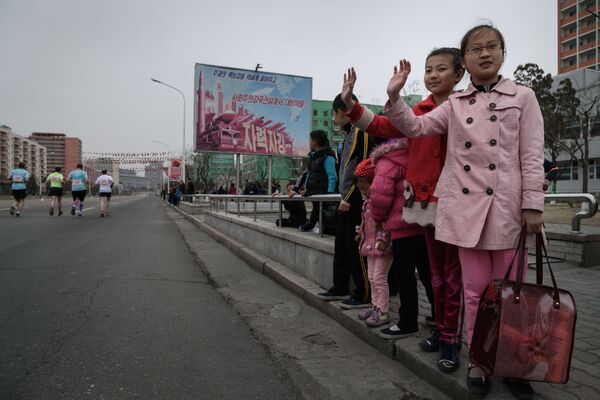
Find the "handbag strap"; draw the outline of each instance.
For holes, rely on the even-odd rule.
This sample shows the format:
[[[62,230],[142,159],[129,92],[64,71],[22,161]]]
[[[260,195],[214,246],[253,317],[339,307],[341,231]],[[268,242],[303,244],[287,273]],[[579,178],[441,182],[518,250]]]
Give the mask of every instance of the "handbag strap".
[[[504,277],[504,280],[508,280],[512,271],[513,266],[517,257],[519,257],[518,262],[522,264],[522,260],[525,258],[523,253],[525,249],[526,236],[527,234],[526,227],[523,227],[520,235],[519,240],[517,247],[517,250],[511,261]],[[523,266],[518,264],[517,268],[521,267],[521,275],[523,270]],[[519,269],[518,272],[519,274]]]
[[[559,310],[560,306],[560,296],[555,276],[551,267],[548,255],[547,254],[547,250],[542,234],[538,232],[536,235],[536,240],[543,251],[546,260],[546,264],[548,267],[550,274],[553,286],[553,292],[554,308]],[[540,272],[543,268],[543,262],[538,265],[536,263],[536,268],[540,268]]]

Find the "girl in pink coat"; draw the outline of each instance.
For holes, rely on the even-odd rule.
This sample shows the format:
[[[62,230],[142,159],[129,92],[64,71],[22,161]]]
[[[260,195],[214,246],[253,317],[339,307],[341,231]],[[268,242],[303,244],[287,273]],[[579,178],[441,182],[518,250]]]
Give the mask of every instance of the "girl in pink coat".
[[[467,32],[460,43],[462,63],[471,75],[471,83],[465,91],[451,95],[448,100],[431,112],[417,117],[399,96],[410,72],[410,63],[403,59],[395,69],[387,90],[389,98],[385,113],[389,120],[406,136],[448,134],[446,161],[434,195],[439,198],[436,219],[436,239],[458,246],[463,279],[467,328],[467,343],[471,343],[478,305],[483,290],[494,279],[502,279],[515,256],[522,226],[526,226],[528,234],[541,231],[544,200],[543,186],[544,182],[543,157],[544,132],[542,115],[533,91],[498,74],[504,60],[505,46],[503,35],[494,26],[480,25]],[[473,396],[482,397],[489,391],[490,382],[478,366],[470,366],[467,384]],[[528,382],[508,380],[509,388],[520,398],[531,398],[534,392]],[[513,267],[513,280],[517,271]]]
[[[393,259],[390,243],[390,233],[381,224],[377,224],[372,217],[373,208],[370,200],[371,186],[375,173],[375,167],[369,158],[359,163],[355,171],[355,185],[360,191],[364,199],[361,224],[357,229],[360,255],[367,258],[368,274],[371,291],[372,307],[363,311],[359,315],[359,319],[364,320],[368,326],[377,327],[389,323],[389,291],[387,278]]]

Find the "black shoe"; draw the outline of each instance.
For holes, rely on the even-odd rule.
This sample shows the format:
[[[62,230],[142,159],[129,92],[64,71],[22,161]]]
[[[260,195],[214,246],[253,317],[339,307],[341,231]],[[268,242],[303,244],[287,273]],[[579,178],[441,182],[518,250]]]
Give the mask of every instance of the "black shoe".
[[[367,308],[371,306],[371,302],[369,301],[365,301],[352,298],[343,301],[340,303],[340,307],[344,309],[358,309]]]
[[[459,367],[458,345],[444,342],[439,342],[440,355],[438,361],[438,367],[441,371],[446,372],[453,372]]]
[[[314,229],[315,225],[308,223],[307,224],[301,225],[299,228],[300,231],[305,232],[312,231],[310,230]]]
[[[397,325],[392,326],[381,330],[379,335],[387,339],[398,339],[409,336],[413,336],[418,332],[418,328],[413,330],[409,330],[401,328]]]
[[[511,392],[517,399],[522,400],[529,400],[533,399],[534,392],[531,384],[527,381],[518,380],[514,379],[503,379],[503,382],[507,384]]]
[[[316,294],[321,299],[326,301],[343,300],[347,300],[351,297],[348,293],[344,294],[331,289],[326,292]]]
[[[432,335],[430,337],[423,340],[419,343],[419,345],[424,351],[429,352],[438,352],[439,350],[439,338],[440,332],[436,329],[435,329],[431,331]]]
[[[63,211],[61,210],[58,211],[58,216],[62,216],[63,215]]]
[[[54,209],[53,208],[49,210],[49,215],[52,216],[54,215]]]
[[[74,216],[75,214],[76,209],[75,206],[72,206],[71,211],[71,215]]]
[[[467,385],[470,392],[473,397],[478,398],[484,398],[488,393],[491,387],[491,383],[488,377],[485,376],[481,377],[475,377],[467,376]],[[470,365],[469,367],[469,371],[474,367]]]

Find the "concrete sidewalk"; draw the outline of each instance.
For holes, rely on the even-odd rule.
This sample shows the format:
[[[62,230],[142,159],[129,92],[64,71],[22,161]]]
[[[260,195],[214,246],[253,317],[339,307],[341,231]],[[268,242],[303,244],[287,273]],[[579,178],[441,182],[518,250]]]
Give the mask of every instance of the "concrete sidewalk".
[[[316,294],[324,289],[313,282],[291,271],[286,267],[263,256],[227,237],[202,222],[202,216],[191,216],[178,209],[183,214],[218,241],[237,254],[256,270],[276,281],[301,297],[308,303],[334,319],[346,328],[384,354],[399,361],[421,377],[437,387],[454,399],[466,399],[471,398],[465,384],[467,353],[465,345],[461,355],[462,365],[454,374],[444,374],[437,369],[436,362],[437,355],[419,351],[418,342],[423,338],[429,336],[429,330],[423,323],[418,336],[405,338],[395,341],[387,340],[379,336],[378,329],[367,328],[357,317],[358,311],[343,311],[336,302],[327,303],[319,299]],[[577,304],[578,316],[570,382],[565,385],[556,385],[533,383],[538,399],[591,399],[600,398],[600,337],[594,335],[599,327],[600,307],[596,294],[600,287],[600,266],[589,268],[580,268],[565,262],[556,262],[552,265],[560,287],[572,291]],[[514,398],[499,380],[494,379],[492,391],[487,399],[509,399]],[[421,311],[422,316],[429,315],[429,306],[423,288],[419,287]],[[528,275],[531,282],[536,271],[530,269]],[[397,299],[393,299],[392,309],[397,309]]]

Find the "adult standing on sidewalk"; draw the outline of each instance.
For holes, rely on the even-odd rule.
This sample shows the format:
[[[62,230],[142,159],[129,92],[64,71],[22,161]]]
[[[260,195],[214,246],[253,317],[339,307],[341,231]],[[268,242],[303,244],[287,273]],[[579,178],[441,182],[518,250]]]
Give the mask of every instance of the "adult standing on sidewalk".
[[[107,174],[107,169],[101,171],[102,175],[97,178],[95,185],[99,185],[99,193],[100,201],[101,217],[108,216],[109,214],[109,204],[112,194],[113,180],[111,176]]]
[[[10,208],[10,214],[19,217],[25,203],[25,199],[27,195],[27,190],[26,183],[29,178],[29,172],[25,168],[25,163],[19,161],[18,168],[11,170],[9,174],[9,179],[11,182],[11,189],[15,202]]]
[[[49,213],[53,217],[55,208],[58,208],[58,214],[60,217],[63,213],[62,208],[62,199],[63,191],[64,177],[61,171],[61,167],[56,167],[54,172],[50,174],[47,178],[47,180],[50,184],[50,191],[51,201]]]
[[[320,298],[327,301],[347,298],[349,291],[350,276],[353,280],[356,288],[349,299],[343,301],[341,305],[345,309],[370,307],[370,292],[366,262],[364,258],[359,255],[358,246],[355,240],[355,228],[361,224],[361,215],[363,203],[362,196],[354,184],[354,172],[358,164],[367,158],[373,144],[368,134],[352,126],[350,120],[345,114],[347,109],[339,93],[333,101],[334,120],[345,136],[342,145],[339,161],[339,189],[342,199],[339,206],[339,215],[336,233],[333,267],[333,286],[327,292],[319,294]],[[355,101],[359,100],[354,96]]]

